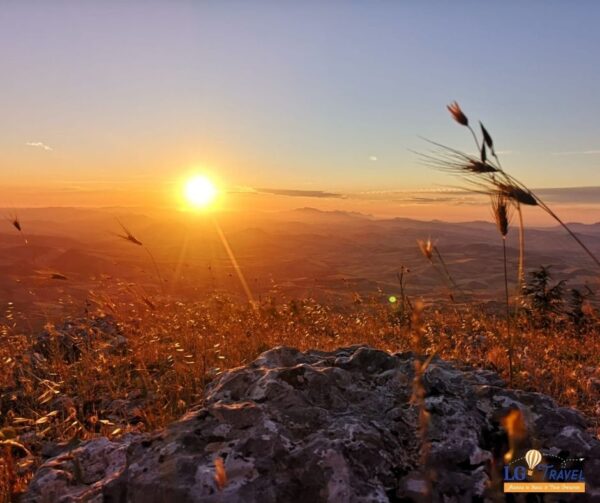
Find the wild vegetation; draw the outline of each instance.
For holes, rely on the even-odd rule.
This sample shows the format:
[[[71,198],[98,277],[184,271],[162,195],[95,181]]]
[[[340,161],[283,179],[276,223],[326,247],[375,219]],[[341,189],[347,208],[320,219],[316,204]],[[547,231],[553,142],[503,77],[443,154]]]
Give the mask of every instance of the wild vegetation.
[[[206,384],[220,372],[249,362],[266,349],[279,345],[329,350],[354,344],[367,344],[390,351],[417,349],[465,364],[493,369],[508,379],[507,335],[503,318],[474,305],[454,304],[443,308],[425,307],[407,295],[392,302],[385,298],[356,299],[354,304],[341,310],[306,299],[280,303],[276,298],[264,299],[256,309],[236,298],[213,296],[192,304],[173,301],[156,302],[151,305],[139,298],[113,298],[70,323],[48,326],[43,334],[23,333],[5,325],[2,329],[5,342],[0,349],[0,397],[2,461],[0,472],[1,501],[9,501],[12,495],[23,491],[42,454],[56,451],[58,442],[70,444],[99,435],[114,437],[130,432],[156,429],[179,417],[191,405],[201,403]],[[563,405],[575,406],[592,418],[596,433],[600,433],[600,410],[596,399],[600,380],[597,359],[600,349],[599,317],[574,292],[564,300],[565,285],[552,285],[548,269],[541,269],[531,276],[525,307],[514,321],[514,387],[548,393]]]
[[[600,352],[600,316],[589,302],[593,291],[571,288],[563,281],[553,282],[551,268],[542,266],[525,277],[523,205],[539,206],[561,224],[596,264],[600,262],[577,235],[529,189],[502,169],[489,132],[481,125],[481,143],[458,104],[448,107],[456,121],[470,129],[480,154],[478,158],[438,144],[439,152],[423,156],[429,164],[461,174],[479,191],[491,196],[494,216],[502,241],[505,286],[502,310],[491,304],[476,304],[462,291],[438,247],[430,240],[417,243],[448,292],[450,303],[425,305],[420,299],[412,297],[405,281],[410,271],[403,266],[398,274],[399,296],[379,292],[366,299],[357,293],[352,304],[326,305],[312,298],[289,300],[275,296],[241,299],[216,293],[190,303],[164,294],[160,269],[150,250],[124,226],[120,238],[147,251],[160,286],[153,297],[135,294],[130,285],[96,297],[94,305],[87,304],[83,315],[47,325],[42,333],[24,330],[16,313],[8,313],[0,330],[3,342],[0,348],[0,502],[8,501],[23,491],[43,456],[59,452],[62,448],[99,435],[112,437],[159,428],[181,416],[190,406],[202,403],[207,383],[226,370],[250,362],[263,351],[278,345],[327,350],[362,343],[391,352],[412,351],[456,361],[460,365],[495,369],[514,387],[548,394],[561,404],[575,407],[591,418],[593,433],[600,436],[600,370],[597,365]],[[517,291],[509,291],[506,242],[512,209],[519,215],[520,254]],[[420,388],[416,381],[414,400],[425,428],[427,413]],[[10,223],[23,236],[22,225],[16,216]],[[416,370],[417,381],[428,361]]]

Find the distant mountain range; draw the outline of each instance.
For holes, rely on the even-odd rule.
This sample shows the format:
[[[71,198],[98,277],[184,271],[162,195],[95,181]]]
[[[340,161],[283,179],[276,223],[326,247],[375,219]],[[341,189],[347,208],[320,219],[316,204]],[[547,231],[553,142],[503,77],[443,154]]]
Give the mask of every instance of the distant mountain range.
[[[503,282],[501,241],[493,223],[482,221],[455,223],[413,220],[404,218],[377,219],[369,215],[339,211],[327,211],[307,207],[290,211],[249,214],[227,213],[214,215],[252,290],[257,296],[278,295],[287,298],[311,296],[342,302],[355,294],[363,296],[384,296],[398,293],[397,273],[403,265],[408,268],[407,293],[431,302],[447,299],[449,292],[436,270],[420,253],[416,240],[432,239],[439,249],[451,274],[469,299],[479,302],[498,298]],[[120,281],[135,285],[150,295],[161,291],[156,271],[148,252],[155,258],[165,283],[162,289],[177,295],[194,297],[210,290],[242,295],[239,280],[211,217],[161,211],[146,212],[120,209],[37,208],[18,210],[24,232],[20,233],[7,222],[0,234],[0,305],[14,302],[23,310],[50,305],[60,295],[69,297],[72,304],[83,303],[88,292],[107,287],[107,276],[115,285]],[[599,289],[596,266],[560,227],[526,229],[526,266],[530,270],[541,265],[551,265],[556,280],[566,279],[569,285]],[[600,255],[600,224],[587,225],[575,223],[572,227],[591,250]],[[515,285],[518,248],[517,228],[512,226],[508,238],[511,284]],[[123,233],[119,221],[144,245],[137,246],[119,237]],[[57,272],[69,279],[60,281],[35,271]]]

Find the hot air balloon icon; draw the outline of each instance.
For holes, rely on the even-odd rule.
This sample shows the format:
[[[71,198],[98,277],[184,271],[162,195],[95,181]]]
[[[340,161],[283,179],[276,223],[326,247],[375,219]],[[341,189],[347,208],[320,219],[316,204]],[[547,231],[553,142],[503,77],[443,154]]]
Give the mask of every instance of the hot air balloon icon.
[[[541,462],[542,458],[542,454],[539,450],[532,449],[527,452],[525,456],[525,460],[529,468],[527,472],[527,476],[532,476],[534,468]]]

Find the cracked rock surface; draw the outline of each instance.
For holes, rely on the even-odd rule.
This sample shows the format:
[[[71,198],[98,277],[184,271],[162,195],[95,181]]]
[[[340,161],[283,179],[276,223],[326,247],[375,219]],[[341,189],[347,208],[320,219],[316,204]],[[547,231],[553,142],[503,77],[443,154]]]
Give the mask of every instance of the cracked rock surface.
[[[419,437],[418,410],[412,403],[415,356],[411,353],[390,354],[364,346],[355,346],[330,352],[308,351],[303,353],[285,346],[266,351],[251,364],[224,373],[211,384],[204,404],[162,430],[151,434],[128,435],[116,441],[98,437],[49,460],[38,469],[23,501],[28,502],[238,502],[287,502],[502,501],[500,474],[503,454],[508,450],[508,440],[500,422],[512,408],[520,410],[527,424],[527,435],[520,446],[524,450],[533,447],[564,457],[583,457],[588,496],[548,495],[545,501],[600,500],[600,443],[587,433],[584,418],[574,410],[557,406],[553,400],[542,394],[507,389],[495,372],[460,368],[434,357],[422,378],[428,415],[426,446]],[[221,456],[228,481],[220,490],[215,479],[215,458]]]

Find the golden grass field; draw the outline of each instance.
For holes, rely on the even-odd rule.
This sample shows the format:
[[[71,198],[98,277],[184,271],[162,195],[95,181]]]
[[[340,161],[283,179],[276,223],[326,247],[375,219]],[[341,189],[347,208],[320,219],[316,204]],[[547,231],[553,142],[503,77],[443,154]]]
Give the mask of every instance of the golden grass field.
[[[600,329],[600,319],[591,286],[598,278],[588,265],[600,263],[594,251],[600,239],[597,224],[583,227],[565,223],[540,197],[502,168],[490,134],[481,123],[481,142],[457,103],[448,107],[456,122],[470,129],[478,151],[477,157],[431,141],[437,149],[421,157],[429,166],[458,174],[473,192],[491,197],[495,227],[479,222],[451,226],[442,222],[381,221],[352,213],[307,211],[313,224],[300,220],[307,210],[287,216],[288,222],[272,220],[263,228],[241,224],[223,228],[216,217],[194,220],[185,231],[175,226],[158,227],[151,220],[138,216],[164,248],[158,253],[116,218],[119,231],[110,237],[128,247],[132,253],[94,254],[106,242],[65,244],[55,236],[36,236],[33,246],[17,216],[10,222],[24,244],[5,248],[8,267],[14,277],[11,293],[20,295],[18,312],[11,300],[0,329],[4,344],[0,348],[0,503],[21,494],[42,459],[80,441],[101,435],[111,437],[161,428],[181,416],[190,407],[202,403],[207,384],[220,373],[250,362],[264,351],[279,345],[325,350],[363,343],[389,352],[412,351],[498,372],[511,387],[548,394],[560,405],[575,407],[589,417],[593,435],[600,436]],[[526,247],[523,208],[530,206],[547,213],[572,247],[565,253],[555,231],[533,231],[533,254],[527,255],[529,271],[525,267]],[[192,180],[190,201],[205,204],[217,191],[205,178]],[[426,365],[417,367],[412,391],[423,426],[427,418],[419,379]],[[409,238],[409,233],[422,233],[422,224],[445,237],[443,249],[434,240]],[[518,251],[507,248],[512,213],[518,214]],[[33,306],[43,315],[58,306],[54,317],[47,315],[44,333],[34,329]],[[114,265],[116,276],[136,273],[126,281],[101,272]],[[185,256],[191,234],[197,241],[191,248],[201,256]],[[557,279],[544,260],[561,264]],[[273,276],[274,270],[288,276],[279,286]],[[234,284],[244,296],[228,294]],[[485,298],[476,297],[476,287],[486,291]],[[415,254],[422,264],[414,272]],[[68,286],[55,288],[55,282],[65,282]],[[405,281],[411,269],[410,290]],[[23,269],[20,277],[13,264]]]
[[[116,437],[131,431],[145,431],[160,428],[182,415],[189,406],[202,402],[204,386],[218,373],[249,362],[263,351],[278,345],[288,345],[302,349],[329,349],[356,344],[366,344],[392,352],[414,349],[469,365],[496,370],[507,379],[507,345],[504,320],[472,305],[458,304],[440,309],[415,307],[411,315],[402,312],[402,303],[382,302],[381,298],[364,299],[357,296],[354,304],[343,310],[336,310],[310,299],[282,302],[270,297],[254,307],[233,298],[215,295],[194,303],[170,301],[149,303],[133,298],[126,302],[108,301],[88,314],[89,322],[79,321],[78,357],[70,362],[69,353],[49,326],[50,341],[45,358],[33,350],[37,338],[3,327],[5,344],[0,347],[0,408],[1,414],[0,435],[3,451],[0,467],[0,501],[8,501],[23,490],[39,462],[44,445],[56,442],[75,442],[101,435]],[[553,315],[546,318],[542,328],[535,316],[522,313],[514,332],[514,387],[547,393],[562,405],[576,407],[591,418],[596,435],[600,435],[600,409],[598,402],[600,335],[597,313],[588,312],[586,326],[578,330],[564,317]],[[94,331],[94,320],[107,315],[115,322],[127,343],[115,349],[106,338]]]

